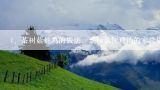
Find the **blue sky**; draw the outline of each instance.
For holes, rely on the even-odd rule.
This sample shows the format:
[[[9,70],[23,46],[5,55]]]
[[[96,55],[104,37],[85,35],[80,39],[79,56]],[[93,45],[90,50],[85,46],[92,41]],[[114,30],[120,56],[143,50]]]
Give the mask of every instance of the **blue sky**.
[[[118,24],[124,28],[127,29],[143,29],[160,25],[160,0],[0,0],[0,29],[24,29],[28,26],[30,25],[34,25],[39,29],[48,29],[53,28],[56,26],[61,26],[73,24],[98,24],[113,23]]]

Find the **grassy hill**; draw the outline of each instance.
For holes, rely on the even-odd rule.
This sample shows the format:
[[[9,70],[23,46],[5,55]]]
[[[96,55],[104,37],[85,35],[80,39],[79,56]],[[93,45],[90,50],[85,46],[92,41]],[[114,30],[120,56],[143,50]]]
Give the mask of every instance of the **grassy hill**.
[[[26,72],[35,71],[43,67],[43,66],[49,64],[46,62],[40,61],[38,60],[24,55],[16,54],[4,51],[0,51],[0,89],[3,90],[117,90],[117,88],[107,85],[99,83],[95,81],[89,80],[74,74],[61,68],[52,69],[49,73],[43,76],[41,80],[35,80],[27,84],[12,84],[8,82],[4,83],[3,82],[4,74],[6,70],[9,70],[9,72],[14,72],[12,71],[24,73]]]

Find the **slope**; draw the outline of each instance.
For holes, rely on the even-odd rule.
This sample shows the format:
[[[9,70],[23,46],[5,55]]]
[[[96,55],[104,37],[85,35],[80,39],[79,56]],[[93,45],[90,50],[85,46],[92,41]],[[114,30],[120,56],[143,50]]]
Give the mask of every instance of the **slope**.
[[[41,80],[36,80],[31,82],[27,84],[19,84],[3,83],[3,79],[5,71],[7,70],[11,71],[9,72],[15,71],[23,73],[25,72],[34,71],[38,69],[44,67],[42,66],[49,64],[46,62],[40,61],[36,59],[23,55],[10,53],[5,51],[0,51],[0,89],[3,90],[117,90],[117,88],[112,87],[108,85],[103,84],[90,80],[84,78],[74,74],[70,72],[60,68],[53,69],[50,73],[46,74]]]

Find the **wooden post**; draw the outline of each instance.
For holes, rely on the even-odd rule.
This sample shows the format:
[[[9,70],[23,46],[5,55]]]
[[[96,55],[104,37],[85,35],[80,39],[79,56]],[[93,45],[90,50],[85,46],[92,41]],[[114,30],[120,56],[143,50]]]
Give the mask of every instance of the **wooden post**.
[[[23,76],[23,85],[25,82],[25,73]]]
[[[47,66],[47,70],[49,73],[49,63]]]
[[[7,81],[8,71],[8,69],[5,74],[4,81],[5,83]]]
[[[18,83],[20,83],[20,73],[18,73]]]
[[[13,72],[12,83],[14,83],[15,76],[15,72]]]

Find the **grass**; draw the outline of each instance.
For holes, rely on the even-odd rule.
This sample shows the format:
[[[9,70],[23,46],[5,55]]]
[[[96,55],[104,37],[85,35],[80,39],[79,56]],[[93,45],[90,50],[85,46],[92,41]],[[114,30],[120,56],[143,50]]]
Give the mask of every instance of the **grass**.
[[[3,83],[3,79],[5,71],[8,70],[11,72],[14,71],[23,73],[37,70],[48,64],[48,62],[40,61],[36,59],[23,55],[10,53],[5,51],[0,51],[0,90],[118,90],[117,88],[104,84],[99,83],[95,81],[90,80],[79,76],[61,68],[52,69],[49,73],[43,76],[41,80],[35,80],[27,84],[19,84]]]

